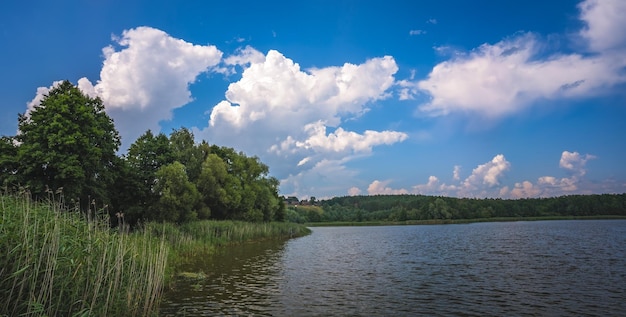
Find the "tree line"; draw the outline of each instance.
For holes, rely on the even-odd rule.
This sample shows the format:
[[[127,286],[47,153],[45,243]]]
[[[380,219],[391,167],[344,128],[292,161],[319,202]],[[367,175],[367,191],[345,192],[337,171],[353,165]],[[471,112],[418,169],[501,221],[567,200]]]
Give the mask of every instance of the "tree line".
[[[412,195],[389,195],[336,197],[331,199],[319,201],[320,209],[302,208],[298,210],[301,221],[309,222],[324,221],[349,221],[353,222],[366,221],[393,221],[451,219],[472,219],[502,217],[536,217],[569,216],[626,216],[626,194],[603,194],[601,195],[575,195],[546,198],[518,199],[514,200],[489,198],[485,199],[443,197],[434,196]],[[287,215],[293,216],[291,209]]]
[[[168,136],[162,133],[155,134],[148,130],[131,145],[125,155],[117,155],[121,141],[113,121],[106,113],[101,99],[88,97],[67,80],[50,91],[30,112],[18,115],[18,133],[14,136],[1,136],[0,141],[0,184],[5,188],[19,188],[29,191],[34,198],[62,197],[63,203],[80,210],[106,210],[112,217],[133,225],[143,221],[166,221],[179,223],[197,219],[227,219],[257,221],[280,221],[284,219],[285,207],[278,193],[278,179],[269,176],[269,168],[256,157],[250,157],[231,148],[209,144],[205,141],[195,143],[193,133],[185,128],[175,130]]]

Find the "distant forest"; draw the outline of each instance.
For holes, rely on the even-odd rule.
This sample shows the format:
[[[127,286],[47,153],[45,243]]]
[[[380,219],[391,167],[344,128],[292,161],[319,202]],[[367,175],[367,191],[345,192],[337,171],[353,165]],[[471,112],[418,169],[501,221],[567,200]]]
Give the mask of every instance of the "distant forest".
[[[516,217],[613,216],[626,216],[626,194],[603,194],[601,195],[576,195],[547,198],[519,199],[517,200],[461,198],[415,195],[394,195],[354,196],[338,197],[317,202],[313,205],[295,206],[289,206],[287,213],[287,219],[297,222],[344,222],[389,221],[393,222],[415,220],[437,220],[474,219]]]

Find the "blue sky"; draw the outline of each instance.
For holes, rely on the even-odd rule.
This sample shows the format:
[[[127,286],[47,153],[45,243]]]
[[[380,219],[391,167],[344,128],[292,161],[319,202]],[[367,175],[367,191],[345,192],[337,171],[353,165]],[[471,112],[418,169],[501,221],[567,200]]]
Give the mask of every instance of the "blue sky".
[[[626,192],[626,141],[626,12],[625,0],[551,1],[223,1],[88,1],[14,1],[0,5],[0,96],[0,135],[16,135],[18,113],[28,112],[57,81],[68,79],[89,95],[101,97],[123,138],[122,153],[145,130],[169,132],[179,127],[191,128],[197,139],[236,148],[269,164],[271,175],[281,180],[280,194],[322,198],[335,196],[403,193],[468,197],[524,198],[577,194]]]

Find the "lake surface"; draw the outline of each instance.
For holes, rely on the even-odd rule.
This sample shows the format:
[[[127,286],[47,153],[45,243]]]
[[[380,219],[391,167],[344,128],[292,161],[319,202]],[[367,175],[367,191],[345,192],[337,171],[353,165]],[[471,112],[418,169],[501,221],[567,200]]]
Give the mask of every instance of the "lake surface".
[[[451,225],[361,227],[314,227],[312,235],[283,242],[256,243],[228,248],[208,258],[197,259],[188,269],[205,273],[206,277],[181,280],[175,290],[167,293],[161,307],[161,314],[165,316],[400,316],[430,315],[461,316],[626,316],[626,220],[583,220],[579,221],[550,221],[483,223]]]

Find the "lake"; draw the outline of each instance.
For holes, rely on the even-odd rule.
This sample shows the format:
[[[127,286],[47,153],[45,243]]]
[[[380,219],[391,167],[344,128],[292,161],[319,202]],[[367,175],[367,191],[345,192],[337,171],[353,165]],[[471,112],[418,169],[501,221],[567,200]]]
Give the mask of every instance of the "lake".
[[[206,276],[181,280],[173,291],[167,292],[161,307],[161,316],[227,316],[234,315],[257,316],[413,316],[417,315],[476,316],[626,316],[626,220],[566,220],[560,221],[500,222],[444,225],[358,227],[313,227],[311,235],[283,242],[263,242],[225,248],[213,256],[195,260],[188,269],[197,272],[202,271]]]

